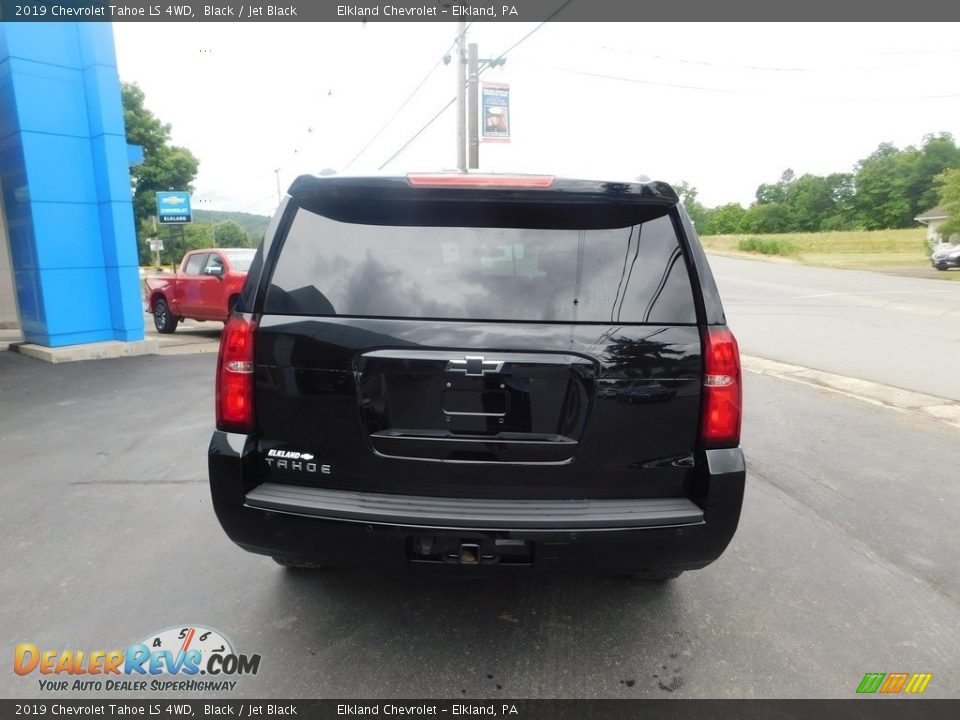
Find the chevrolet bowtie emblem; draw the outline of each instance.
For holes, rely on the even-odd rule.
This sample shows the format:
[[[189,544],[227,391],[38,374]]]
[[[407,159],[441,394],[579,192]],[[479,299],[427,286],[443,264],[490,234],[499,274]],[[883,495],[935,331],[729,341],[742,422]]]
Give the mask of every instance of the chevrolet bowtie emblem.
[[[468,376],[483,376],[489,373],[498,373],[503,369],[504,361],[487,360],[482,356],[465,356],[463,360],[458,359],[450,360],[446,367],[446,372],[461,372]]]

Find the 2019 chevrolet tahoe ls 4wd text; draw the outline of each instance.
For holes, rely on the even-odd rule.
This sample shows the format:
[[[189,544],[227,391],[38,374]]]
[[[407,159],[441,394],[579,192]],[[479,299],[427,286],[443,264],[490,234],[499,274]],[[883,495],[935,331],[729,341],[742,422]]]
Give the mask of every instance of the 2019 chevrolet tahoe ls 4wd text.
[[[671,186],[657,182],[595,182],[536,176],[441,174],[397,177],[299,177],[288,192],[255,256],[241,297],[223,332],[216,381],[217,428],[209,447],[209,474],[214,508],[224,530],[239,546],[291,566],[415,564],[590,569],[660,579],[705,566],[721,555],[739,524],[745,477],[740,441],[741,375],[737,343],[727,326],[714,278],[690,221]]]

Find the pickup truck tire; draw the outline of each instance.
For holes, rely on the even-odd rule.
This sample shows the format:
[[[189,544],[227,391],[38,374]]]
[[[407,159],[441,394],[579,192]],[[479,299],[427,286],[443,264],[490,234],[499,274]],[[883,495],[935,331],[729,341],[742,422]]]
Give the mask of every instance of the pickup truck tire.
[[[153,313],[155,326],[159,333],[168,334],[175,332],[179,319],[173,316],[165,299],[161,299],[155,300]]]

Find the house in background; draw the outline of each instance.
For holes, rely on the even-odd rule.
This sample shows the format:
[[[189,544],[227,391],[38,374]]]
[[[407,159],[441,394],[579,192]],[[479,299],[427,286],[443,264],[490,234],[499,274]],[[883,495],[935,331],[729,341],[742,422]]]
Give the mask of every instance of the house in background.
[[[927,230],[926,237],[929,247],[934,248],[940,244],[947,244],[960,242],[960,236],[954,235],[944,237],[939,231],[939,228],[950,218],[943,206],[936,206],[915,217],[915,220],[926,226]]]

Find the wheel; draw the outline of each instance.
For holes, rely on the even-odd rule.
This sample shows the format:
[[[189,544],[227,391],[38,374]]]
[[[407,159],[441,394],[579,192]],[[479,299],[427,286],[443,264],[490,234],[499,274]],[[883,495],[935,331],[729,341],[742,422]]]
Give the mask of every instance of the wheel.
[[[944,264],[937,264],[936,263],[935,268],[940,271],[945,271],[949,268]]]
[[[178,325],[179,319],[173,316],[165,299],[161,298],[155,301],[153,314],[155,326],[158,332],[166,334],[173,333]]]
[[[228,317],[232,315],[239,299],[239,295],[234,295],[229,298],[228,303]]]
[[[272,559],[278,564],[289,569],[323,569],[329,567],[322,564],[288,558],[277,556],[273,556]]]

